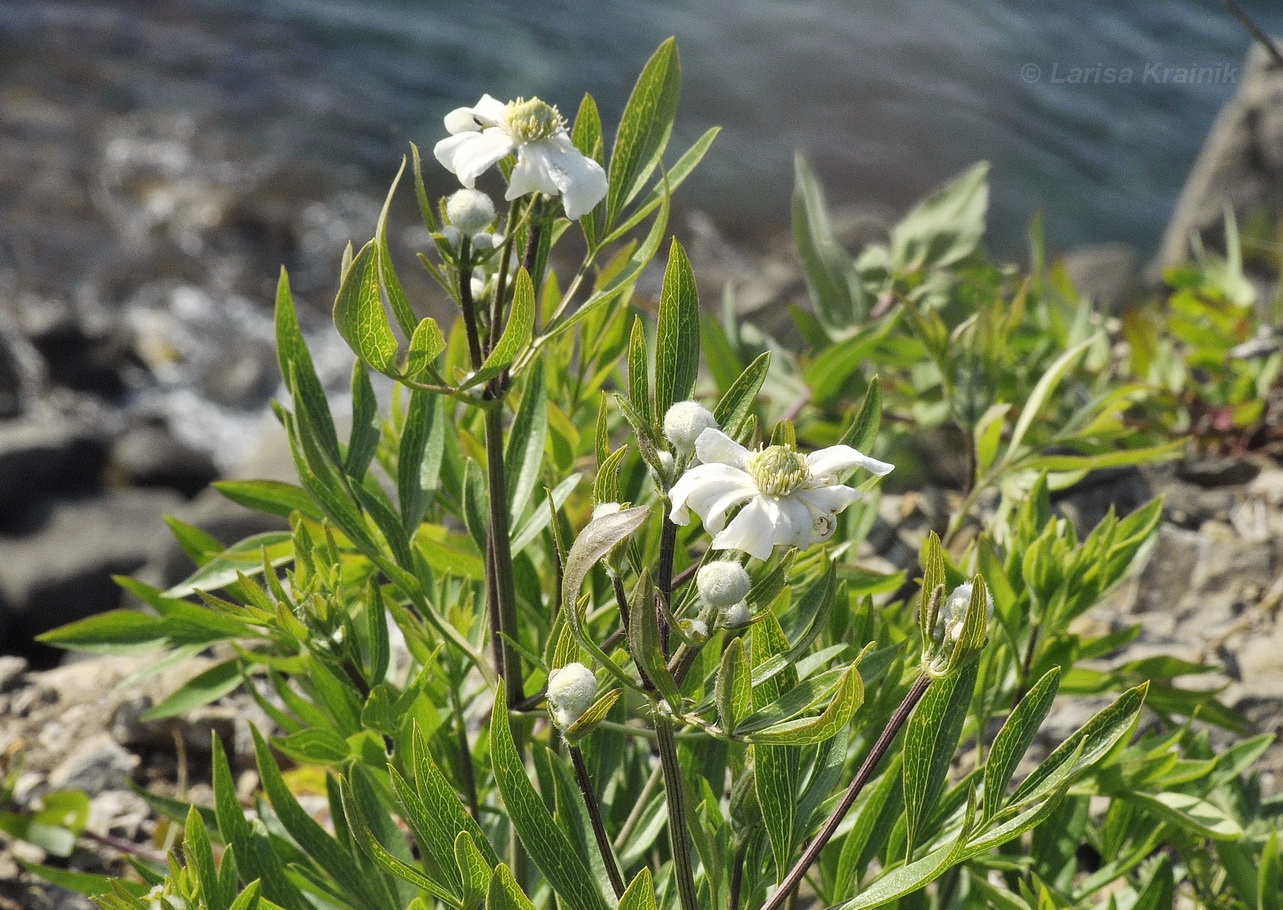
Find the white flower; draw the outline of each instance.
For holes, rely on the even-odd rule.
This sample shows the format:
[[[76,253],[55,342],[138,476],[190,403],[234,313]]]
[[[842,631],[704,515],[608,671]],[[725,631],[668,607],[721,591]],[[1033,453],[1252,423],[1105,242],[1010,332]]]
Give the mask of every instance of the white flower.
[[[447,169],[456,174],[465,187],[472,188],[480,175],[509,154],[516,153],[517,158],[505,197],[509,201],[530,193],[562,196],[567,218],[577,219],[592,210],[607,192],[607,179],[604,170],[597,162],[579,152],[570,140],[565,123],[557,109],[536,98],[525,100],[520,98],[505,105],[487,94],[472,108],[458,108],[445,116],[445,126],[452,135],[436,144],[434,154]]]
[[[664,435],[679,455],[687,455],[694,451],[696,442],[703,431],[710,428],[717,428],[718,424],[714,414],[697,401],[684,401],[673,404],[666,412],[663,421],[663,431]]]
[[[602,502],[594,506],[591,515],[591,519],[595,520],[601,517],[619,512],[622,508],[621,504],[617,502]]]
[[[458,229],[462,234],[471,235],[484,231],[494,220],[496,214],[494,204],[488,195],[475,189],[466,188],[457,191],[448,198],[445,204],[445,216],[448,223]]]
[[[593,672],[580,662],[573,662],[549,672],[546,696],[549,708],[555,724],[563,730],[576,722],[592,704],[596,696],[597,684]]]
[[[691,509],[700,516],[706,529],[713,534],[712,547],[716,549],[738,549],[760,559],[768,559],[776,545],[794,546],[804,549],[828,539],[836,529],[835,515],[860,498],[860,492],[838,482],[851,468],[862,467],[879,477],[890,472],[894,466],[869,457],[846,445],[834,445],[805,456],[786,445],[774,445],[751,452],[717,429],[704,429],[696,443],[696,454],[703,463],[688,470],[672,487],[670,519],[676,524],[687,525]],[[728,525],[728,516],[737,506],[743,506]]]
[[[714,560],[700,568],[696,576],[696,586],[701,600],[710,607],[719,610],[724,610],[744,600],[751,588],[751,580],[747,571],[737,562],[726,560]]]

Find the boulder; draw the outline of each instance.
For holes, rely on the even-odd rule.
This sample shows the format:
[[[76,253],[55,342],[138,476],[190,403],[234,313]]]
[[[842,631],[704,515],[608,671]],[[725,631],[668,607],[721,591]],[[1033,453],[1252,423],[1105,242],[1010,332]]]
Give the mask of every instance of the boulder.
[[[25,510],[0,541],[5,557],[0,562],[0,627],[8,620],[7,651],[27,647],[34,636],[49,629],[114,608],[120,603],[121,592],[111,575],[132,573],[142,566],[156,550],[163,516],[182,502],[173,492],[154,490],[129,490],[40,502]]]
[[[107,447],[102,432],[68,419],[38,420],[32,417],[13,421],[0,421],[0,534],[25,504],[35,497],[53,492],[91,489],[99,484],[107,453]]]
[[[1207,247],[1224,250],[1224,216],[1227,208],[1233,211],[1240,225],[1264,214],[1277,213],[1283,206],[1283,67],[1279,67],[1264,48],[1254,44],[1246,58],[1236,94],[1220,112],[1182,190],[1157,255],[1149,267],[1147,277],[1156,284],[1164,270],[1189,259],[1191,236],[1196,234]]]

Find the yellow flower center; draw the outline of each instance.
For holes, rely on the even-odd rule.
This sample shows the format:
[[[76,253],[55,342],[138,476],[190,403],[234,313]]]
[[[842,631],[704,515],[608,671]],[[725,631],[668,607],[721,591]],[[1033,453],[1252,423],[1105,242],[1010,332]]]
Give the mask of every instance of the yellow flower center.
[[[537,98],[527,100],[520,98],[507,104],[505,119],[512,135],[522,142],[534,142],[550,138],[565,128],[565,124],[560,114],[555,106],[551,106]]]
[[[748,472],[761,492],[767,495],[779,497],[788,495],[802,485],[809,477],[809,471],[805,457],[786,445],[772,445],[750,456],[748,462]]]

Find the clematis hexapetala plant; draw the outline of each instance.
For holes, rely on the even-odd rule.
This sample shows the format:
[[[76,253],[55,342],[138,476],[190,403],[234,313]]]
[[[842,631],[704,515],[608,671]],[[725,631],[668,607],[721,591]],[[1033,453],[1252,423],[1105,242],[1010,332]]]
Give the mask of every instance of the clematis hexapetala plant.
[[[578,151],[571,141],[564,120],[556,108],[536,98],[516,100],[505,104],[486,93],[473,107],[457,108],[445,116],[444,123],[451,135],[435,144],[434,153],[439,162],[458,177],[465,187],[473,188],[478,177],[510,154],[516,153],[516,161],[504,199],[511,201],[532,192],[561,197],[567,217],[575,221],[591,211],[607,193],[607,176],[600,164]]]
[[[862,497],[859,491],[839,481],[854,468],[862,468],[880,477],[894,468],[847,445],[831,446],[806,455],[787,445],[771,445],[753,452],[719,430],[710,428],[700,433],[695,446],[700,463],[682,474],[670,491],[670,519],[678,525],[689,524],[691,510],[697,514],[713,537],[713,549],[738,549],[760,559],[768,559],[776,546],[792,546],[805,549],[830,539],[836,527],[835,515]]]

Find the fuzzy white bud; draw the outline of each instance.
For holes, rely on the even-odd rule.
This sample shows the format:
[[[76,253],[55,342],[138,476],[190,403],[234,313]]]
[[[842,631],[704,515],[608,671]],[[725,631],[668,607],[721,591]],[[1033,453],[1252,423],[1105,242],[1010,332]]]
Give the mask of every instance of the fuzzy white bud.
[[[658,479],[665,481],[671,479],[675,464],[675,459],[672,453],[660,450],[656,454],[659,470],[662,476]]]
[[[594,506],[591,515],[591,519],[595,520],[604,516],[620,512],[622,507],[620,503],[616,502],[603,502]]]
[[[751,620],[751,613],[745,601],[741,601],[721,611],[721,620],[723,625],[729,629],[739,628],[748,624]]]
[[[447,221],[465,235],[472,235],[485,230],[495,219],[495,207],[489,196],[478,190],[465,188],[457,191],[448,198],[445,205],[445,216]]]
[[[440,233],[446,244],[454,250],[458,250],[462,237],[462,233],[458,228],[451,225],[444,225],[441,230]]]
[[[664,435],[678,455],[687,455],[694,452],[697,439],[705,429],[718,429],[718,423],[713,413],[696,401],[683,401],[672,405],[665,414],[663,422]]]
[[[973,590],[973,583],[964,583],[953,589],[942,608],[936,632],[937,640],[946,638],[951,641],[957,641],[961,636]],[[987,615],[992,618],[994,607],[992,595],[987,592]]]
[[[596,696],[597,684],[593,672],[580,662],[572,662],[563,667],[551,671],[548,678],[546,697],[554,723],[563,730],[574,724],[592,705]]]
[[[707,606],[719,610],[725,610],[745,599],[751,587],[751,580],[747,571],[737,562],[729,560],[718,560],[707,563],[700,568],[696,576],[696,585],[700,598]]]

